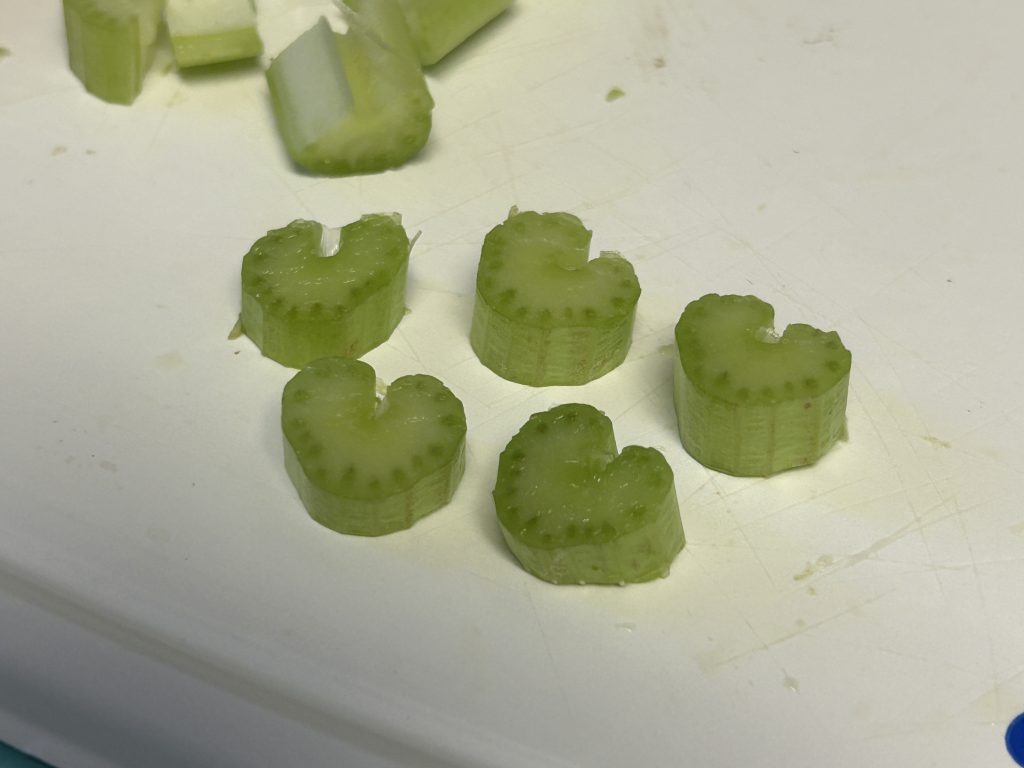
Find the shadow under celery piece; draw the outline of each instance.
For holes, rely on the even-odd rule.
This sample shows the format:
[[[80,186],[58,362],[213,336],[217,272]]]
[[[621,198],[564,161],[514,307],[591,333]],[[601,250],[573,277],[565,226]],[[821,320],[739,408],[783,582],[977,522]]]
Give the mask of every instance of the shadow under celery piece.
[[[481,362],[504,379],[533,386],[583,384],[604,375],[622,363],[629,349],[640,287],[631,264],[615,252],[605,252],[588,262],[591,234],[577,217],[567,213],[520,212],[514,208],[505,222],[494,228],[485,238],[478,267],[476,299],[471,331],[471,345]]]
[[[697,461],[712,469],[739,476],[765,476],[818,461],[839,439],[846,437],[846,409],[852,357],[835,331],[825,332],[804,324],[790,324],[780,337],[773,330],[774,311],[772,306],[753,296],[709,294],[687,305],[675,329],[677,348],[674,393],[679,432],[683,446]]]
[[[421,518],[449,503],[464,472],[466,421],[462,403],[438,379],[425,375],[404,376],[395,380],[380,398],[375,394],[375,371],[364,362],[340,358],[322,358],[299,371],[285,387],[282,399],[282,426],[285,438],[286,469],[310,515],[320,524],[341,533],[375,537],[410,527]]]
[[[429,137],[433,104],[410,38],[408,28],[394,0],[348,0],[345,6],[348,30],[336,34],[324,17],[273,60],[266,73],[274,112],[285,146],[295,163],[314,174],[339,175],[377,172],[402,165],[419,152]]]
[[[176,63],[181,68],[235,61],[256,57],[262,53],[262,43],[257,30],[255,10],[251,0],[167,0],[166,21]]]
[[[397,0],[407,20],[415,50],[422,65],[428,66],[436,63],[504,11],[512,4],[512,0]]]
[[[152,60],[163,9],[163,0],[64,0],[63,5],[70,68],[90,93],[105,101],[120,104],[131,104],[141,91],[144,79]]]
[[[621,584],[647,581],[668,575],[671,564],[685,542],[671,468],[658,450],[630,445],[618,453],[610,419],[590,405],[566,404],[532,416],[500,455],[494,498],[498,521],[506,543],[527,572],[555,584]]]
[[[397,214],[372,214],[336,230],[312,221],[298,220],[257,240],[243,259],[241,274],[242,298],[241,327],[266,356],[290,367],[300,367],[318,358],[329,356],[358,357],[387,340],[403,316],[410,242]]]

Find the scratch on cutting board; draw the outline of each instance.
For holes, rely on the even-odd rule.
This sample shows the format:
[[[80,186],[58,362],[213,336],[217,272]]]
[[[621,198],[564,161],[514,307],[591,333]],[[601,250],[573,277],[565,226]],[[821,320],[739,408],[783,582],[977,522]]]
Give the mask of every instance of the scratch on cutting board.
[[[652,399],[662,390],[669,386],[669,382],[661,381],[654,386],[647,390],[634,400],[616,415],[615,419],[620,419],[627,414],[636,408]]]
[[[549,661],[551,666],[551,673],[557,682],[559,692],[563,702],[564,712],[571,712],[573,710],[568,700],[563,682],[559,673],[559,664],[557,664],[551,648],[549,640],[535,602],[531,593],[528,590],[526,594],[528,599]]]
[[[883,448],[896,470],[901,486],[906,486],[906,481],[904,475],[899,469],[900,465],[873,416],[870,409],[864,404],[859,394],[854,392],[856,399],[863,406],[870,425]],[[950,498],[942,492],[934,478],[929,473],[927,482],[942,501],[921,513],[912,499],[909,495],[905,495],[914,519],[911,527],[915,526],[919,530],[924,527],[922,516],[945,504]],[[922,543],[925,549],[929,562],[933,567],[935,583],[940,594],[945,595],[945,588],[935,566],[935,557],[928,537],[922,535]],[[873,385],[868,377],[864,377],[863,381],[874,396],[881,404],[885,412],[894,423],[899,425],[900,421]],[[865,326],[873,336],[876,336],[876,329],[865,321]],[[890,362],[890,368],[894,375],[898,375]],[[858,316],[863,322],[863,318],[858,312]]]
[[[806,633],[813,631],[844,617],[852,615],[856,616],[866,607],[882,600],[898,590],[894,589],[889,591],[849,606],[816,622],[802,624],[792,631],[782,635],[769,641],[765,641],[756,631],[750,621],[740,612],[741,617],[754,634],[759,643],[759,647],[742,651],[723,659],[714,659],[713,653],[697,661],[699,665],[704,671],[712,671],[757,653],[766,652],[771,653],[774,648]],[[785,671],[780,665],[780,670],[786,675]]]
[[[868,546],[856,552],[846,555],[836,562],[833,572],[847,569],[872,558],[881,551],[894,544],[911,534],[918,533],[927,528],[949,519],[960,515],[960,510],[954,509],[946,514],[925,522],[921,520],[918,516],[892,533],[877,540]],[[924,511],[925,515],[944,506],[947,502],[943,501],[936,504]],[[940,569],[930,559],[931,569],[936,570]]]
[[[731,505],[726,505],[726,511],[732,520],[735,528],[739,532],[754,559],[760,567],[772,589],[777,589],[778,585],[763,560],[744,529],[740,524],[733,511]],[[716,478],[709,472],[712,486],[720,497],[724,498],[729,494],[723,494]]]
[[[961,508],[956,498],[954,497],[955,512],[964,542],[967,548],[974,577],[974,583],[980,605],[984,615],[990,616],[989,605],[985,591],[982,586],[982,581],[974,548],[964,518],[965,512],[970,511]],[[986,624],[985,632],[990,670],[991,685],[994,690],[999,685],[995,647],[990,625]]]

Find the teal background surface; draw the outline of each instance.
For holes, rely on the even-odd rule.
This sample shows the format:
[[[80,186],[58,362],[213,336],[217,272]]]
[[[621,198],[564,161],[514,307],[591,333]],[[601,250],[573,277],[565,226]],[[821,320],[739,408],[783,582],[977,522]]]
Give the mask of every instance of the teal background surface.
[[[42,762],[1,742],[0,743],[0,768],[52,768],[47,764]]]

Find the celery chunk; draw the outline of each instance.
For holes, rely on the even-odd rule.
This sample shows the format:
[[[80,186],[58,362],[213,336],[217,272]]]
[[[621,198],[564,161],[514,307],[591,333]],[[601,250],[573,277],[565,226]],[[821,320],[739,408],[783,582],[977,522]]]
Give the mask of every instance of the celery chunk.
[[[422,65],[428,66],[437,62],[509,7],[513,0],[397,0],[407,20],[417,54]]]
[[[131,104],[141,91],[146,72],[151,64],[163,8],[163,0],[63,0],[63,7],[70,68],[90,93],[105,101],[121,104]]]
[[[477,291],[471,330],[471,345],[481,362],[505,379],[534,386],[583,384],[610,372],[623,361],[629,349],[640,287],[631,264],[615,252],[604,252],[597,258],[587,261],[591,234],[576,216],[566,213],[519,212],[514,208],[506,221],[490,231],[483,244],[476,282]]]
[[[439,380],[427,375],[404,376],[394,381],[380,400],[375,395],[375,372],[367,363],[341,358],[323,358],[302,369],[285,386],[282,398],[282,427],[285,438],[286,469],[310,515],[319,523],[341,533],[375,537],[410,527],[419,519],[450,502],[464,471],[466,421],[462,403]]]
[[[590,405],[567,404],[532,416],[499,457],[497,481],[493,494],[500,528],[509,548],[528,572],[551,583],[621,584],[646,581],[668,575],[670,565],[685,543],[671,467],[656,449],[630,446],[617,453],[611,421]]]
[[[675,329],[677,348],[674,393],[679,432],[683,446],[697,461],[712,469],[739,476],[767,476],[791,468],[814,463],[847,433],[845,416],[852,357],[835,331],[824,332],[804,324],[790,324],[780,337],[773,332],[774,309],[754,296],[722,296],[709,294],[687,305]]]
[[[430,130],[433,102],[418,63],[404,18],[393,0],[347,0],[348,31],[339,35],[323,18],[275,58],[266,72],[273,108],[285,146],[294,162],[309,172],[327,175],[341,175],[376,172],[399,166],[415,156],[426,143]]]
[[[262,52],[262,43],[257,30],[255,10],[251,0],[167,0],[165,17],[176,62],[179,67],[184,68],[239,60],[259,56]]]
[[[335,230],[311,221],[297,220],[258,239],[243,259],[241,274],[242,296],[241,321],[244,331],[266,356],[290,367],[300,367],[318,358],[327,356],[358,357],[387,340],[405,313],[404,302],[410,243],[397,215],[373,214]]]

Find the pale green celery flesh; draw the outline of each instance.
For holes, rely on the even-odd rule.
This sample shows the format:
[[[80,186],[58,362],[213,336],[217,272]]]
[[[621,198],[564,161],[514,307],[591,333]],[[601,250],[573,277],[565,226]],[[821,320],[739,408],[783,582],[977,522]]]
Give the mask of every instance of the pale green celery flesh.
[[[572,214],[513,211],[504,223],[496,227],[485,237],[477,277],[477,291],[470,337],[472,347],[482,363],[507,380],[535,386],[584,384],[618,367],[628,354],[640,288],[631,264],[616,253],[604,253],[592,260],[587,260],[591,234]]]
[[[177,66],[184,68],[236,61],[256,57],[262,53],[262,43],[255,28],[242,28],[202,35],[173,36],[171,40]]]
[[[507,545],[526,570],[537,577],[553,583],[615,584],[646,581],[667,575],[672,561],[685,544],[671,469],[658,450],[630,446],[617,453],[610,419],[589,405],[567,404],[532,416],[501,454],[494,496],[498,520]]]
[[[64,0],[63,5],[70,68],[90,93],[105,101],[120,104],[131,104],[141,91],[145,75],[151,63],[164,0]]]
[[[167,0],[165,18],[177,66],[182,68],[234,61],[255,57],[262,53],[262,43],[257,31],[255,10],[250,0]]]
[[[358,357],[387,340],[403,316],[410,242],[400,223],[390,214],[374,214],[342,227],[340,247],[333,256],[322,256],[321,237],[323,227],[319,223],[299,220],[258,240],[243,259],[241,323],[245,332],[266,356],[290,367],[300,367],[322,356]]]
[[[674,379],[674,397],[680,438],[685,449],[699,462],[715,470],[742,476],[765,476],[815,462],[846,434],[846,412],[851,356],[835,332],[824,332],[803,324],[790,325],[780,338],[772,330],[774,312],[771,306],[753,296],[719,296],[711,294],[689,304],[676,325],[677,358]]]
[[[334,33],[324,18],[274,60],[266,72],[272,103],[286,148],[294,161],[310,172],[332,175],[376,172],[401,165],[420,151],[429,136],[433,103],[417,61],[404,20],[393,0],[376,0],[372,3],[349,1],[349,27],[345,34]]]
[[[419,60],[424,67],[436,63],[513,4],[511,0],[398,0],[407,21]]]
[[[381,401],[376,398],[374,369],[363,362],[339,358],[323,358],[302,369],[286,386],[282,398],[282,428],[284,433],[286,469],[310,515],[322,525],[342,533],[374,537],[403,529],[450,502],[464,472],[466,420],[462,404],[438,379],[424,375],[405,376],[394,381]]]

